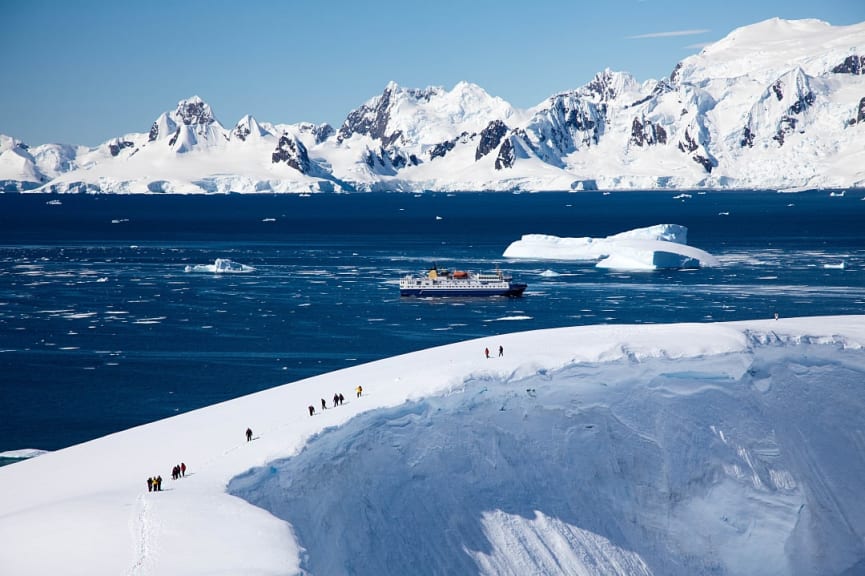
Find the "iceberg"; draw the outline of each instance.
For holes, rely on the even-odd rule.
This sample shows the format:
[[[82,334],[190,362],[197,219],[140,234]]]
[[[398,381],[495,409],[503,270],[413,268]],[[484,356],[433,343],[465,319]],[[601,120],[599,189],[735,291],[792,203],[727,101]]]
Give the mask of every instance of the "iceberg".
[[[682,269],[718,266],[719,262],[714,256],[700,249],[687,245],[687,227],[674,224],[660,224],[648,227],[640,228],[601,238],[582,237],[570,238],[538,234],[523,235],[521,239],[510,244],[503,254],[505,258],[539,260],[595,261],[598,268],[635,270]]]
[[[229,259],[217,258],[213,264],[187,265],[184,272],[209,273],[247,273],[255,271],[254,267],[235,262]]]

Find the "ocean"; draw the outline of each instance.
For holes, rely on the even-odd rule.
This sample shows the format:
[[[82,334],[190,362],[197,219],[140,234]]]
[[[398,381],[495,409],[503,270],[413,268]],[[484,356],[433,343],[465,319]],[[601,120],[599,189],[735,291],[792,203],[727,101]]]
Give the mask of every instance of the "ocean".
[[[54,450],[124,429],[317,374],[433,346],[509,332],[585,324],[710,322],[761,318],[865,313],[865,193],[816,191],[787,194],[768,191],[767,192],[477,193],[171,196],[0,194],[0,453],[27,448]],[[507,260],[501,253],[524,234],[546,234],[568,237],[600,237],[665,222],[687,226],[689,244],[717,256],[720,267],[683,271],[627,272],[596,269],[590,262]],[[500,268],[529,285],[522,299],[412,299],[399,297],[398,278],[433,265],[482,271]],[[216,258],[228,258],[256,269],[248,274],[220,275],[186,272],[187,265],[212,264]]]

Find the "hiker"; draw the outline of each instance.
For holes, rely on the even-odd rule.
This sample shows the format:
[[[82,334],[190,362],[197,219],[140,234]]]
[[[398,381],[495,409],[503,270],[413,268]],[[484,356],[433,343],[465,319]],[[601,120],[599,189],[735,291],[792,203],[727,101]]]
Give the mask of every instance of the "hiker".
[[[308,407],[309,415],[312,416],[315,414],[315,408],[313,405],[309,405]]]
[[[356,389],[356,394],[358,398],[361,397],[362,393],[363,390],[361,385],[358,385]]]
[[[333,397],[333,403],[334,407],[338,406],[339,404],[339,394],[337,394],[335,393]]]
[[[186,467],[185,463],[181,462],[180,467],[181,476],[184,477],[185,477]]]
[[[153,488],[153,478],[148,476],[147,481],[148,492],[152,492]]]
[[[343,405],[344,399],[344,397],[342,393],[339,393],[338,397],[339,401],[339,405]]]
[[[326,401],[323,397],[321,400],[322,410],[326,410]]]
[[[247,442],[251,441],[253,433],[251,429],[252,428],[247,428],[246,432],[246,436]]]
[[[502,357],[503,355],[503,346],[500,345],[499,348],[499,357]]]
[[[172,479],[175,480],[176,480],[179,473],[179,469],[178,466],[174,466],[172,469]]]
[[[490,356],[489,348],[487,347],[484,352],[485,353],[485,357],[488,359]]]
[[[155,490],[157,491],[161,491],[162,478],[161,475],[157,475],[155,479]]]

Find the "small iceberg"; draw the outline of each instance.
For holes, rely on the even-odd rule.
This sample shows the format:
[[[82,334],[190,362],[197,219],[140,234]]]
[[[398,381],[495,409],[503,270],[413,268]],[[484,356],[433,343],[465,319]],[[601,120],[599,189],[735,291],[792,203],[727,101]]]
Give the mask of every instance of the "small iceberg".
[[[545,277],[556,277],[560,276],[560,274],[552,270],[548,269],[540,273],[540,276]]]
[[[827,263],[823,265],[824,270],[825,269],[834,269],[843,270],[847,267],[844,261],[839,262],[841,263]]]
[[[213,264],[188,265],[184,268],[186,272],[210,273],[222,274],[223,273],[247,273],[255,271],[256,268],[236,262],[229,259],[217,258]]]

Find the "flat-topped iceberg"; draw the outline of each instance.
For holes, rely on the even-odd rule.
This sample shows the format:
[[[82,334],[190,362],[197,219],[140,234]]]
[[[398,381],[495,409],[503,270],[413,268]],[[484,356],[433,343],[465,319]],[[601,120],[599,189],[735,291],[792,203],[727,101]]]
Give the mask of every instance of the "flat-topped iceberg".
[[[217,273],[246,273],[255,271],[254,267],[235,262],[229,259],[217,258],[213,264],[188,265],[184,268],[186,272]]]
[[[653,226],[640,228],[601,238],[582,237],[574,238],[564,238],[550,235],[534,234],[523,235],[521,239],[510,244],[503,254],[504,258],[540,260],[597,261],[596,267],[605,268],[637,270],[676,269],[718,266],[718,260],[707,252],[687,245],[687,227],[674,224],[660,224]]]

